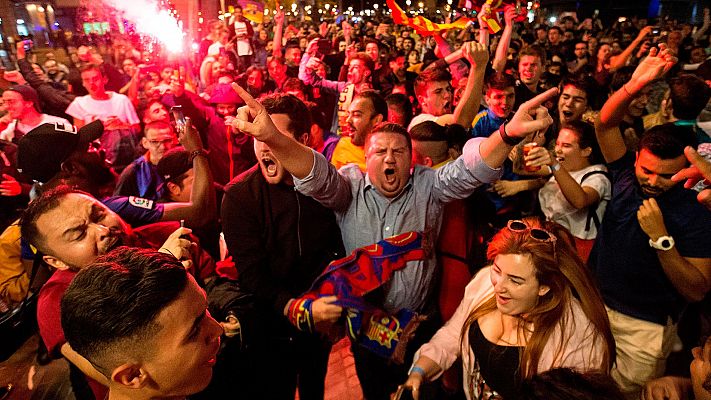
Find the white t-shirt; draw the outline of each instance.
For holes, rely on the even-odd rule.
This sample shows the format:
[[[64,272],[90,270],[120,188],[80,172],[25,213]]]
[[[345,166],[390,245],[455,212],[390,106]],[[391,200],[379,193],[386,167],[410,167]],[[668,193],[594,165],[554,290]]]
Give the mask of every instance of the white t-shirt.
[[[18,131],[24,134],[37,127],[44,124],[63,123],[61,124],[71,125],[66,119],[52,115],[42,114],[42,119],[38,124],[34,125],[29,125],[21,123],[19,120],[14,120],[8,125],[6,129],[0,132],[0,139],[8,141],[12,141],[15,136],[15,132]]]
[[[87,95],[75,98],[65,112],[74,118],[83,120],[86,123],[99,119],[104,122],[112,117],[117,117],[122,121],[131,125],[139,124],[140,122],[133,105],[127,96],[113,92],[107,92],[110,98],[106,100],[96,100]]]
[[[251,55],[253,54],[252,49],[250,45],[249,38],[244,39],[240,39],[236,40],[236,50],[238,56]],[[238,36],[243,35],[247,38],[248,30],[246,24],[250,22],[247,21],[235,21],[233,27],[234,25],[235,32]]]
[[[224,45],[218,41],[209,46],[208,49],[207,55],[210,56],[216,56],[220,54],[220,49],[224,47]]]
[[[570,204],[561,191],[555,177],[551,177],[547,183],[540,189],[538,194],[541,208],[546,218],[560,224],[565,227],[576,237],[582,239],[594,239],[597,234],[595,224],[591,221],[589,231],[585,230],[588,212],[588,208],[576,209]],[[601,222],[607,203],[611,197],[611,182],[604,174],[594,174],[587,177],[582,184],[583,187],[590,187],[598,193],[601,199],[597,208],[597,215]],[[592,171],[607,171],[606,167],[600,163],[569,173],[578,184],[584,175]]]

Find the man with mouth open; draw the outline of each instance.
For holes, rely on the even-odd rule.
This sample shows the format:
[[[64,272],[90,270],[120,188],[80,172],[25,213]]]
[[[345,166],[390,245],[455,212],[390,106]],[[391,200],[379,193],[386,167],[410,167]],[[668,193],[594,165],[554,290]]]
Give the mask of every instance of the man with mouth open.
[[[178,399],[199,392],[210,382],[223,328],[209,314],[205,293],[180,262],[172,256],[154,251],[120,247],[96,260],[93,264],[79,272],[68,288],[61,302],[61,323],[69,344],[108,382],[109,390],[107,399],[111,400],[134,399]]]
[[[589,262],[598,282],[607,308],[611,327],[617,346],[616,364],[610,373],[630,399],[636,396],[645,383],[663,374],[666,359],[671,351],[680,315],[688,303],[701,301],[711,288],[711,213],[696,201],[697,192],[683,187],[671,179],[673,175],[688,166],[683,149],[696,146],[696,138],[690,128],[669,123],[651,128],[642,135],[637,153],[628,152],[618,127],[633,98],[644,94],[644,88],[674,66],[677,60],[662,43],[658,51],[655,47],[636,69],[629,82],[611,96],[603,107],[596,125],[596,135],[611,176],[612,192]]]
[[[276,128],[266,109],[254,100],[240,86],[234,85],[235,89],[249,106],[232,122],[234,126],[268,145],[273,154],[293,177],[297,190],[335,211],[347,252],[392,236],[411,231],[423,232],[428,243],[436,243],[444,205],[456,199],[467,197],[482,184],[494,181],[500,173],[499,169],[514,144],[528,134],[551,125],[552,119],[540,104],[557,94],[557,89],[552,89],[526,104],[499,133],[485,139],[475,138],[466,143],[462,157],[435,171],[420,165],[411,167],[412,149],[409,133],[399,124],[382,123],[375,126],[366,138],[366,173],[353,164],[337,170],[323,156],[300,144]],[[407,268],[395,272],[382,293],[382,307],[388,314],[406,308],[431,318],[422,324],[408,347],[412,350],[439,326],[432,294],[437,267],[434,253],[430,252],[425,260],[409,262]],[[393,365],[373,354],[354,346],[357,370],[366,399],[387,399],[407,374],[406,367]],[[477,82],[481,86],[489,52],[484,45],[468,43]],[[477,105],[481,99],[481,89],[471,95]],[[405,366],[412,357],[412,352],[407,352]]]
[[[345,255],[340,232],[333,212],[313,199],[295,190],[293,179],[267,143],[255,139],[254,150],[258,164],[234,179],[226,188],[222,206],[223,231],[228,250],[236,263],[240,288],[254,297],[259,332],[242,324],[244,335],[252,338],[246,350],[239,354],[239,360],[227,360],[238,364],[233,367],[225,366],[227,385],[215,382],[216,390],[231,394],[236,385],[244,398],[293,399],[298,382],[299,398],[306,400],[324,398],[324,384],[331,344],[316,333],[302,332],[290,324],[287,314],[293,301],[309,289],[312,283],[331,261]],[[261,104],[271,116],[280,134],[301,145],[308,143],[311,123],[307,106],[295,96],[288,94],[273,94],[261,100]],[[325,329],[341,316],[342,307],[332,304],[336,297],[324,297],[313,302],[312,311],[317,330]],[[216,377],[221,377],[223,370],[220,365]],[[234,370],[246,370],[235,377]]]

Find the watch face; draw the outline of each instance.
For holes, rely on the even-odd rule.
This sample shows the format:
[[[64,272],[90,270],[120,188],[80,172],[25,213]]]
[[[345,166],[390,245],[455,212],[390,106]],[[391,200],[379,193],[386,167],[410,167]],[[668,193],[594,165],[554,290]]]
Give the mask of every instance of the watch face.
[[[671,248],[671,241],[669,239],[665,239],[661,241],[661,247],[665,249]]]

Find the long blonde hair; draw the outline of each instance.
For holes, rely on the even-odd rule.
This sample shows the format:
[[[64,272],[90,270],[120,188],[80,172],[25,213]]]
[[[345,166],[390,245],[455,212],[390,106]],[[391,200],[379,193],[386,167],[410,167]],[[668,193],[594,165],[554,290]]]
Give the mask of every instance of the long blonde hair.
[[[528,232],[515,232],[507,228],[500,230],[493,238],[488,247],[487,257],[490,262],[499,254],[526,254],[530,255],[538,282],[551,288],[544,296],[539,297],[537,304],[526,316],[519,319],[519,338],[530,334],[523,350],[520,354],[519,373],[522,379],[536,375],[538,371],[538,365],[545,347],[557,327],[564,333],[569,322],[567,312],[573,299],[578,300],[584,313],[594,326],[594,343],[601,338],[606,345],[601,364],[598,368],[608,373],[614,360],[615,346],[602,297],[590,273],[576,252],[572,235],[559,224],[549,221],[542,222],[537,218],[531,217],[523,220],[529,228],[542,228],[558,238],[555,243],[544,242],[531,238]],[[460,338],[460,348],[472,324],[482,317],[496,310],[496,301],[493,295],[472,311],[463,326]],[[555,350],[554,360],[559,360],[563,357],[567,341],[562,340]],[[467,349],[461,348],[461,354],[468,354]]]

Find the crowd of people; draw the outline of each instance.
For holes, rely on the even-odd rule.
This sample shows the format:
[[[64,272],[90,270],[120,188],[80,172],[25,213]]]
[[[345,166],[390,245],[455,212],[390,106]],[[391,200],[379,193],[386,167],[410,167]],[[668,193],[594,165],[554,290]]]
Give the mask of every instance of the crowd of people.
[[[620,18],[609,23],[568,12],[553,24],[538,17],[530,23],[513,4],[496,11],[486,4],[466,28],[420,33],[389,18],[302,21],[279,12],[259,25],[246,20],[239,5],[229,19],[212,21],[192,60],[160,51],[149,52],[130,36],[68,48],[67,61],[53,52],[35,52],[18,42],[15,68],[5,71],[0,114],[0,310],[8,312],[34,301],[40,340],[38,363],[64,357],[70,363],[72,388],[76,399],[220,398],[323,399],[329,357],[333,343],[348,336],[364,398],[373,400],[408,394],[417,399],[711,399],[711,348],[707,294],[711,288],[711,55],[709,9],[704,10],[702,26],[670,19]],[[502,30],[490,33],[488,21],[500,14]],[[667,361],[674,351],[684,368]]]

